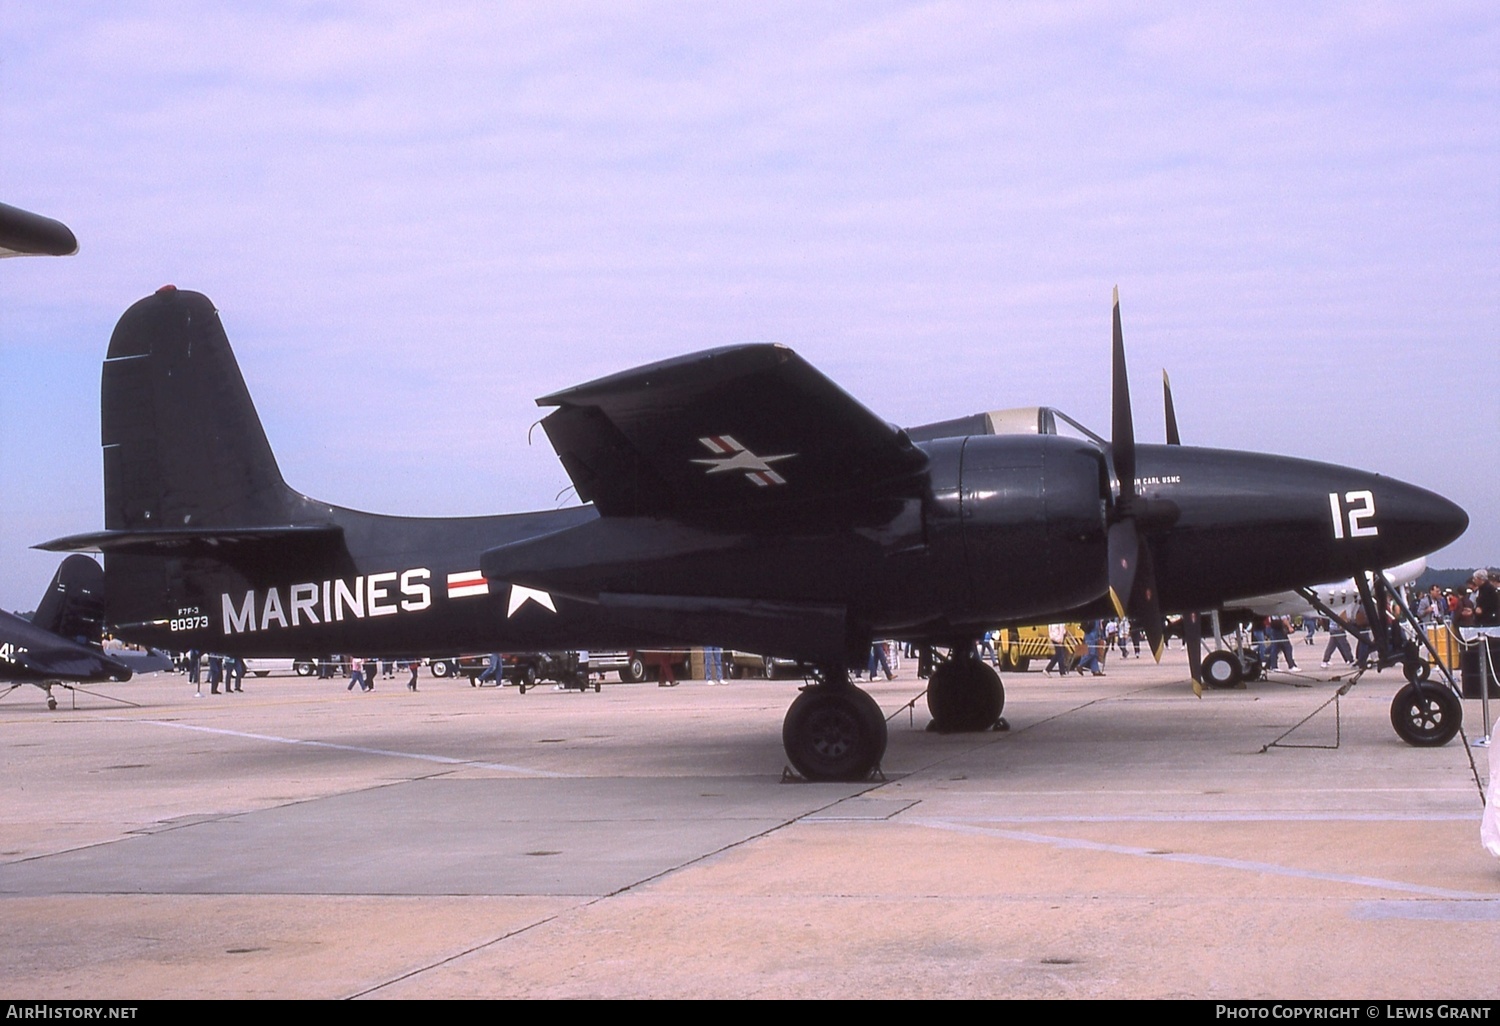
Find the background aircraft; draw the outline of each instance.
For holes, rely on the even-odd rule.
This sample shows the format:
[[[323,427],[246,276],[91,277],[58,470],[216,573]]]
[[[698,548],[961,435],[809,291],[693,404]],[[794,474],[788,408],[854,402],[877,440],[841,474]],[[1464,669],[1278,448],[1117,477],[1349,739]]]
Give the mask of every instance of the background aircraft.
[[[0,610],[0,681],[35,685],[46,692],[49,709],[57,706],[51,687],[68,682],[96,683],[130,680],[132,668],[126,661],[102,651],[100,644],[104,611],[103,595],[104,573],[97,563],[86,556],[74,555],[64,559],[30,621]]]
[[[1297,590],[1251,597],[1236,603],[1235,609],[1262,616],[1322,616]],[[1354,577],[1349,577],[1335,582],[1315,585],[1310,588],[1323,604],[1352,617],[1361,600]],[[1408,586],[1424,573],[1427,565],[1425,557],[1419,557],[1383,571],[1386,580],[1396,587]]]
[[[879,764],[887,734],[880,707],[848,681],[876,636],[948,648],[929,680],[929,706],[940,729],[988,729],[1005,700],[999,676],[973,656],[973,641],[996,624],[1074,620],[1123,610],[1144,624],[1159,653],[1163,611],[1217,608],[1230,600],[1398,563],[1458,538],[1468,521],[1459,507],[1424,489],[1354,469],[1258,453],[1135,444],[1118,304],[1114,311],[1112,441],[1053,433],[998,435],[984,415],[904,430],[881,419],[781,344],[714,349],[616,374],[538,399],[553,410],[542,423],[585,507],[504,516],[438,519],[383,516],[325,505],[284,484],[211,301],[167,286],[129,309],[112,336],[101,383],[106,530],[55,540],[43,548],[104,551],[109,624],[120,636],[147,644],[257,657],[323,650],[384,656],[708,643],[802,660],[818,669],[787,713],[782,736],[792,765],[813,779],[861,778]]]
[[[78,251],[77,241],[71,230],[62,222],[5,204],[0,202],[0,258],[33,255],[71,255]]]
[[[1320,608],[1315,607],[1300,590],[1274,593],[1236,601],[1232,608],[1215,611],[1211,616],[1218,648],[1207,655],[1189,649],[1190,670],[1197,682],[1218,688],[1235,687],[1244,680],[1258,678],[1263,670],[1257,650],[1244,645],[1244,634],[1236,630],[1234,647],[1224,645],[1222,626],[1226,620],[1234,627],[1269,616],[1325,617],[1324,609],[1331,609],[1350,622],[1363,602],[1356,580],[1351,576],[1340,581],[1312,586],[1306,589],[1318,601]],[[1419,557],[1382,572],[1391,587],[1401,588],[1414,582],[1426,569],[1426,558]],[[1403,662],[1403,670],[1409,678],[1427,677],[1431,664],[1410,653]]]

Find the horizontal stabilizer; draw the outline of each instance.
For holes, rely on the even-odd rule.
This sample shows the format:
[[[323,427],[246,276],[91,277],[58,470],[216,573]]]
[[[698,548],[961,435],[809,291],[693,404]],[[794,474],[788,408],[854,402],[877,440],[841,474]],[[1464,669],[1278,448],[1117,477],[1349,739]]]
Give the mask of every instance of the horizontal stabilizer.
[[[862,501],[890,494],[891,485],[924,469],[927,460],[900,429],[884,421],[783,345],[759,344],[715,349],[623,372],[538,399],[538,405],[560,407],[541,422],[583,501],[593,501],[602,515],[670,518],[711,526],[754,518],[821,523],[834,516],[859,517]]]
[[[114,554],[157,555],[223,555],[228,547],[302,542],[312,544],[335,544],[342,538],[342,528],[336,525],[296,525],[231,528],[173,528],[130,530],[110,530],[66,536],[36,545],[36,549],[61,552],[101,552]]]

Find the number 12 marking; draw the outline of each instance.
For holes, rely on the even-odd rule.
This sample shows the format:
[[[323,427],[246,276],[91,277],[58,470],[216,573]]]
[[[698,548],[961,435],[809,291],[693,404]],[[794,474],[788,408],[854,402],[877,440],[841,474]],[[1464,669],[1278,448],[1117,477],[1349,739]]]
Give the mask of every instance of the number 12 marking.
[[[1342,500],[1337,492],[1328,493],[1335,539],[1378,536],[1378,525],[1365,522],[1374,519],[1375,509],[1373,494],[1370,490],[1358,490],[1345,493]]]

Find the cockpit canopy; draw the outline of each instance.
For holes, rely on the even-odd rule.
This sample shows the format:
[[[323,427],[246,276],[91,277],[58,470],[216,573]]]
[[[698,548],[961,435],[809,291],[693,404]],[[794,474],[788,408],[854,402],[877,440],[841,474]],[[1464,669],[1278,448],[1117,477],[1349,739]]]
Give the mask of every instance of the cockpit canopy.
[[[1105,440],[1059,410],[1044,406],[1034,406],[991,411],[904,429],[912,442],[924,442],[942,438],[959,437],[974,435],[1003,435],[1024,434],[1057,435],[1091,441],[1102,446]]]

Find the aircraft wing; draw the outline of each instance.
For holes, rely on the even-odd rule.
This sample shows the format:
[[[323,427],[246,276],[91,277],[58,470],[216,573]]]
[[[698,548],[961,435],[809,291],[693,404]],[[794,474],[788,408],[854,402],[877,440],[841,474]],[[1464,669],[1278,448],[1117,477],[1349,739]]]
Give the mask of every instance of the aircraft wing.
[[[0,257],[35,255],[70,255],[77,252],[78,246],[75,236],[69,228],[59,221],[5,204],[0,203]]]
[[[626,371],[537,399],[538,405],[559,407],[541,422],[582,500],[592,501],[605,517],[645,516],[675,519],[711,526],[754,518],[823,520],[829,517],[858,517],[860,508],[890,495],[892,486],[925,468],[926,457],[899,428],[885,422],[786,347],[771,343],[715,349]]]
[[[127,680],[133,675],[130,667],[90,646],[66,639],[14,615],[0,611],[0,679],[26,680],[55,679],[98,681],[112,679]]]

